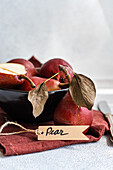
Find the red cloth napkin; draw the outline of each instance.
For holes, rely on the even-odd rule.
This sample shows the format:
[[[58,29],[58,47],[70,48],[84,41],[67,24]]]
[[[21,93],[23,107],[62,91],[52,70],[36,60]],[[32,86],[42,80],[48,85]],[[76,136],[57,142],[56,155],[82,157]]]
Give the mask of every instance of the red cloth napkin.
[[[64,146],[69,145],[80,143],[82,143],[95,142],[99,140],[105,132],[109,130],[109,126],[104,117],[99,111],[95,111],[94,109],[94,117],[93,122],[86,135],[89,139],[88,141],[75,140],[63,141],[59,140],[59,141],[38,141],[36,136],[35,133],[24,133],[16,135],[2,136],[0,136],[0,149],[4,154],[5,155],[18,155],[31,153],[44,151],[57,148]],[[0,111],[0,126],[7,121],[7,115],[1,108]],[[4,130],[4,132],[12,132],[20,130],[21,129],[13,125],[8,125]],[[25,124],[24,122],[23,126],[30,129],[37,129],[37,124]],[[51,125],[49,124],[54,124],[54,122],[47,122],[46,124]]]

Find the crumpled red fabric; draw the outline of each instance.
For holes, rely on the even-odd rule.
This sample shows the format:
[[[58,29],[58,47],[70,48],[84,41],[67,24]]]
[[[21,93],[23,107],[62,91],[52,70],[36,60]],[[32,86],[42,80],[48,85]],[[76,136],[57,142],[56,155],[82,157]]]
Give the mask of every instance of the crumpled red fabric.
[[[64,140],[44,141],[38,141],[36,136],[35,133],[25,133],[13,135],[5,136],[0,136],[0,149],[3,153],[5,155],[19,155],[31,153],[39,152],[57,148],[62,147],[68,145],[76,144],[80,143],[84,143],[95,142],[99,140],[108,130],[109,132],[109,126],[103,115],[98,111],[94,110],[94,118],[91,126],[88,131],[86,135],[89,139],[88,141],[74,140],[62,141]],[[0,126],[8,120],[7,115],[1,108],[0,111]],[[4,132],[9,132],[20,131],[20,128],[16,126],[12,125],[8,125],[4,130]],[[38,125],[33,123],[33,124],[24,123],[24,124],[22,123],[23,126],[29,129],[37,129]],[[54,122],[52,121],[50,122],[46,122],[46,125],[54,125]]]

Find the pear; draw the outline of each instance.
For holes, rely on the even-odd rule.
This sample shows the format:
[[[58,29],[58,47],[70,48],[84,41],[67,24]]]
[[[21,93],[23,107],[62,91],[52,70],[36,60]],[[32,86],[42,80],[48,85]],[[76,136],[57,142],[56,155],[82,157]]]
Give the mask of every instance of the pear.
[[[24,66],[20,64],[8,63],[0,63],[0,87],[3,88],[11,88],[22,83],[24,83],[22,82],[26,79],[29,82],[32,87],[35,87],[35,85],[26,75],[27,73]]]
[[[68,91],[57,106],[54,112],[54,120],[56,124],[60,124],[75,125],[88,125],[90,126],[93,120],[93,111],[91,110],[89,110],[85,107],[81,107],[76,105],[76,104],[72,99],[71,95],[70,95],[69,91]]]
[[[29,61],[25,59],[21,58],[15,58],[17,59],[13,59],[7,62],[8,63],[16,63],[24,65],[25,67],[26,73],[27,71],[26,75],[29,77],[33,76],[37,74],[37,72],[33,64]]]
[[[52,91],[59,90],[62,88],[64,88],[68,87],[69,84],[67,83],[61,83],[58,81],[54,79],[52,79],[48,80],[47,78],[43,78],[35,76],[33,76],[30,78],[34,83],[36,88],[39,84],[40,84],[44,82],[45,82],[45,83],[47,87],[48,91]],[[18,87],[19,89],[20,90],[25,91],[29,91],[33,89],[30,85],[28,81],[26,80]]]
[[[55,58],[50,60],[49,60],[42,65],[39,72],[38,71],[38,76],[48,78],[52,76],[58,72],[59,72],[59,65],[62,65],[66,67],[66,69],[67,70],[70,77],[70,81],[72,79],[73,75],[72,68],[70,64],[64,60],[60,58]],[[64,72],[62,71],[60,71],[60,75],[59,73],[56,77],[53,78],[55,79],[62,83],[65,83],[69,81],[67,79]],[[67,67],[65,66],[69,66]]]

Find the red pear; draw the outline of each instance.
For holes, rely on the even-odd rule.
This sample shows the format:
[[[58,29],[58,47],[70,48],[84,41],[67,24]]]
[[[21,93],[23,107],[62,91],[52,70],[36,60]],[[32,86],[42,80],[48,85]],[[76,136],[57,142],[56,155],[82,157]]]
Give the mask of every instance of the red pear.
[[[31,83],[30,86],[32,85],[32,87],[35,87],[34,83],[26,76],[26,72],[27,73],[24,66],[20,64],[12,63],[1,63],[0,66],[0,87],[3,88],[11,88],[23,83],[23,82],[25,78],[27,82],[28,81]]]
[[[48,61],[42,65],[40,70],[38,74],[41,78],[42,77],[48,78],[52,76],[58,72],[59,72],[59,65],[68,66],[71,68],[70,70],[67,66],[66,69],[67,70],[70,77],[70,80],[73,76],[73,72],[71,71],[72,68],[70,64],[64,60],[59,58],[55,58],[53,59],[52,59]],[[61,82],[62,83],[68,82],[67,78],[66,77],[64,72],[62,71],[61,70],[60,74],[57,75],[54,79],[55,79]]]
[[[35,76],[32,77],[30,79],[34,82],[35,86],[35,87],[42,83],[45,82],[46,86],[47,86],[48,90],[48,91],[52,91],[59,90],[63,87],[65,88],[65,86],[69,85],[65,83],[60,83],[59,81],[52,79],[51,79],[46,82],[45,81],[47,80],[47,78],[43,78]],[[20,90],[25,91],[29,91],[33,89],[27,81],[25,80],[19,87]]]
[[[73,101],[71,96],[68,91],[66,94],[60,102],[56,108],[54,114],[54,120],[56,124],[60,124],[75,125],[91,125],[93,118],[93,112],[92,110],[88,110],[88,109],[84,107],[80,107],[76,105],[74,101]]]
[[[29,61],[25,59],[19,58],[15,58],[17,59],[13,59],[7,62],[10,63],[16,63],[24,65],[27,72],[27,74],[25,74],[29,77],[33,76],[37,74],[37,72],[33,64]]]

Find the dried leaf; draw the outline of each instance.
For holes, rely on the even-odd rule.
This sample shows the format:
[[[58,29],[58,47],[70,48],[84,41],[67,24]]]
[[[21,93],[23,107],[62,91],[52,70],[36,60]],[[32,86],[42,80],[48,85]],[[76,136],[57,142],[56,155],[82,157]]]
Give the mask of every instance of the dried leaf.
[[[88,108],[90,110],[91,110],[94,104],[94,100],[96,95],[96,91],[95,86],[92,80],[84,75],[80,74],[76,74],[76,72],[72,79],[70,83],[70,85],[69,90],[72,97],[72,98],[77,105]]]
[[[48,90],[45,84],[46,83],[43,83],[39,85],[34,89],[30,91],[29,90],[28,99],[31,103],[33,107],[33,115],[35,118],[39,116],[42,112],[44,108],[44,106],[48,98]]]

